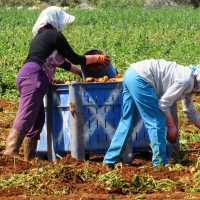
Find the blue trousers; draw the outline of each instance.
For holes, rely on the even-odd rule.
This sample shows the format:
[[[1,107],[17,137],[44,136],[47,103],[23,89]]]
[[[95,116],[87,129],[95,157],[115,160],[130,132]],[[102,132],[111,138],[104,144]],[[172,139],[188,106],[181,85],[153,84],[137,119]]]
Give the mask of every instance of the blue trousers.
[[[158,107],[158,98],[152,86],[145,82],[142,78],[133,68],[129,67],[126,71],[123,78],[123,115],[120,121],[112,140],[109,148],[104,158],[103,162],[106,164],[114,164],[120,161],[124,153],[128,138],[132,131],[132,128],[136,125],[138,116],[138,110],[143,120],[145,126],[149,135],[153,153],[152,160],[153,165],[164,165],[168,163],[168,158],[166,154],[166,117]]]

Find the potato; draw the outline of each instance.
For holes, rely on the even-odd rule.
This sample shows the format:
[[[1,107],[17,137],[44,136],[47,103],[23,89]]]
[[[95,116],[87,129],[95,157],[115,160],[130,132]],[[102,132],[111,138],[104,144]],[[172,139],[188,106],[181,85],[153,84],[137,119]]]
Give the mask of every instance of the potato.
[[[95,80],[95,78],[91,77],[87,77],[86,80],[86,82],[94,82]]]
[[[116,78],[123,78],[123,74],[118,74],[117,73]]]

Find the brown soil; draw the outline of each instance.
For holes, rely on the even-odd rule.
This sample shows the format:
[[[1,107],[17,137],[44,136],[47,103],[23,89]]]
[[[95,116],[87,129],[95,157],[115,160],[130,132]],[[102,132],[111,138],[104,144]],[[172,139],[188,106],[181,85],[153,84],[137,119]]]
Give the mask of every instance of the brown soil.
[[[108,185],[104,182],[98,185],[97,182],[98,178],[87,177],[87,180],[83,177],[84,173],[83,169],[90,169],[90,173],[86,174],[88,176],[92,175],[98,177],[112,170],[102,166],[103,155],[90,156],[89,160],[85,162],[80,162],[71,157],[69,154],[55,162],[51,162],[44,160],[34,159],[31,163],[23,161],[23,145],[20,151],[21,158],[14,158],[6,157],[2,154],[5,149],[6,139],[13,122],[17,109],[18,102],[4,99],[2,99],[0,103],[0,128],[1,132],[0,139],[0,199],[32,199],[36,200],[47,199],[59,199],[100,200],[115,199],[119,200],[134,199],[143,199],[147,200],[154,199],[200,199],[200,193],[196,192],[190,193],[187,188],[198,183],[194,179],[194,175],[199,156],[199,151],[183,152],[179,154],[179,163],[181,167],[180,170],[172,170],[172,168],[177,166],[177,160],[173,158],[170,159],[170,163],[168,166],[157,168],[153,167],[151,161],[151,157],[145,153],[145,154],[136,154],[134,160],[130,165],[119,166],[118,171],[119,175],[127,182],[131,182],[133,177],[136,175],[152,178],[152,180],[161,180],[165,179],[174,182],[178,182],[181,184],[176,184],[168,190],[163,188],[153,191],[149,186],[139,192],[133,189],[131,193],[120,187],[111,187],[110,190],[107,189]],[[3,186],[3,181],[9,179],[13,175],[33,174],[38,169],[38,176],[42,177],[36,185],[31,185],[29,186],[21,184],[16,186],[12,180],[10,180],[11,186]],[[179,129],[189,133],[193,130],[199,131],[190,124],[186,118],[180,117],[179,120]],[[190,143],[190,149],[200,149],[200,142]],[[39,170],[47,166],[49,166],[52,171],[44,176],[44,171]],[[54,175],[57,165],[63,166],[61,171],[56,175]],[[54,192],[59,190],[60,191],[64,190],[63,194],[54,194]],[[25,184],[31,183],[31,181],[24,180]],[[181,116],[182,111],[179,109],[179,116]],[[198,102],[198,97],[196,97],[196,101]],[[68,188],[67,193],[66,188]]]

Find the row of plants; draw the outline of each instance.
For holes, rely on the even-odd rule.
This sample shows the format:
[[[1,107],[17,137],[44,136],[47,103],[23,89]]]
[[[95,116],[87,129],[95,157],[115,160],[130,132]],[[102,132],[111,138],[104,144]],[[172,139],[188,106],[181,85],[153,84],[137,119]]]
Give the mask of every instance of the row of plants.
[[[83,0],[85,1],[79,0],[43,0],[39,1],[31,0],[2,0],[1,3],[1,7],[4,6],[9,6],[13,7],[22,6],[28,7],[27,6],[37,6],[44,4],[44,3],[50,5],[68,6],[72,8],[73,8],[80,5],[81,4],[85,3],[91,6],[110,6],[114,5],[117,7],[121,7],[134,6],[140,4],[141,6],[144,2],[144,0],[111,0]]]
[[[171,1],[172,5],[174,3],[177,5],[193,5],[194,8],[198,8],[200,3],[200,1],[198,0],[173,0],[169,1],[165,0],[159,0],[155,1],[147,0],[83,0],[42,0],[38,1],[32,0],[1,0],[0,7],[7,6],[33,6],[45,4],[51,5],[68,6],[72,8],[73,8],[80,5],[81,4],[85,3],[91,6],[106,7],[121,7],[121,8],[133,6],[145,6],[146,2],[151,2],[149,3],[154,5],[155,2],[155,7],[158,3],[160,7],[166,4],[166,1],[169,5]]]
[[[161,58],[172,61],[175,61],[183,65],[196,64],[200,64],[200,47],[199,49],[200,39],[199,31],[200,23],[200,13],[198,9],[188,8],[183,9],[175,8],[169,8],[151,9],[135,7],[134,8],[124,9],[115,8],[109,9],[96,9],[90,10],[84,9],[80,10],[76,9],[68,9],[67,12],[77,17],[75,22],[66,26],[63,32],[73,49],[79,54],[83,54],[92,49],[100,49],[106,52],[111,58],[112,63],[120,73],[123,73],[130,64],[141,60],[153,58],[157,59]],[[0,9],[0,41],[1,45],[0,52],[0,82],[2,89],[2,95],[11,98],[18,98],[15,82],[15,78],[17,73],[21,67],[28,53],[30,43],[33,38],[32,28],[41,11],[40,9],[30,10],[24,8],[19,10],[15,8],[7,9]],[[77,80],[78,78],[70,73],[62,70],[58,68],[56,75],[56,79],[63,80]]]

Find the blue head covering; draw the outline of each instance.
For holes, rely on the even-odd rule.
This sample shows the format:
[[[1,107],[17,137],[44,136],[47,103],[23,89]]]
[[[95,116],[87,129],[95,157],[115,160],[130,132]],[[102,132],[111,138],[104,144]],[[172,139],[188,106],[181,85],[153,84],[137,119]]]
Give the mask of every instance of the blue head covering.
[[[188,67],[193,73],[196,78],[196,85],[195,83],[193,91],[196,92],[200,92],[200,65],[194,66],[196,65],[189,65]]]

